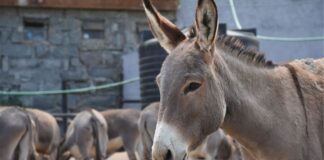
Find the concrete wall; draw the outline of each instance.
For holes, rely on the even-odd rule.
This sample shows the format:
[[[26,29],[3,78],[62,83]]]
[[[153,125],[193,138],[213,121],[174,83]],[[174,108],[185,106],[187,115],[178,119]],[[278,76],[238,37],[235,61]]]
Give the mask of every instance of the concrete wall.
[[[257,28],[258,35],[264,35],[284,37],[322,36],[324,36],[324,0],[252,0],[234,0],[236,7],[237,13],[241,23],[244,28]],[[268,59],[277,62],[283,62],[295,59],[310,57],[317,58],[324,57],[324,41],[292,42],[269,41],[261,40],[260,43],[261,51],[265,52]],[[182,27],[192,25],[194,20],[194,14],[197,0],[180,0],[180,8],[177,14],[177,24]],[[219,11],[220,23],[227,23],[228,28],[232,29],[236,28],[230,8],[229,1],[227,0],[216,0]]]
[[[26,8],[0,8],[0,90],[9,91],[27,91],[50,90],[60,90],[62,86],[62,81],[67,81],[67,88],[78,88],[115,82],[122,80],[123,68],[123,64],[122,55],[134,54],[125,59],[124,63],[137,64],[139,59],[133,57],[136,55],[139,41],[138,32],[144,28],[147,28],[146,21],[146,17],[143,11],[109,11],[48,9]],[[112,89],[80,94],[72,94],[68,95],[68,104],[71,111],[77,111],[85,107],[105,108],[110,107],[121,107],[122,93],[122,87],[117,87]],[[55,112],[60,111],[61,103],[61,95],[50,95],[48,96],[24,96],[16,97],[23,105],[35,107]],[[24,28],[23,20],[25,17],[44,19],[48,20],[47,38],[44,40],[26,40],[24,35],[26,28]],[[104,23],[104,35],[103,39],[84,39],[82,31],[84,20],[102,20]],[[126,99],[139,98],[139,91],[135,93],[132,89],[125,90]],[[130,67],[124,74],[125,79],[139,76],[130,73],[132,69]],[[12,97],[4,96],[0,96],[0,102],[9,101]],[[139,83],[135,83],[134,89],[139,89]],[[168,16],[174,18],[174,13],[167,13]],[[132,68],[137,74],[139,68]]]

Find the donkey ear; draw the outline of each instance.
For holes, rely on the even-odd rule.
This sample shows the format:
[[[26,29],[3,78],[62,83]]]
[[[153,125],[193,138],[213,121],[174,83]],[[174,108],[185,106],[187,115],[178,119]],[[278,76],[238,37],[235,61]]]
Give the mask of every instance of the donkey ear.
[[[214,0],[198,0],[198,5],[196,11],[196,22],[195,26],[197,34],[198,40],[199,40],[208,44],[206,45],[210,47],[215,44],[215,41],[217,37],[218,23],[218,17],[217,8],[215,3]]]
[[[179,43],[185,39],[186,39],[186,37],[174,24],[164,17],[159,14],[159,13],[149,0],[143,0],[144,4],[144,8],[148,18],[149,23],[151,30],[155,37],[156,38],[157,38],[160,43],[160,44],[168,53],[176,47]]]

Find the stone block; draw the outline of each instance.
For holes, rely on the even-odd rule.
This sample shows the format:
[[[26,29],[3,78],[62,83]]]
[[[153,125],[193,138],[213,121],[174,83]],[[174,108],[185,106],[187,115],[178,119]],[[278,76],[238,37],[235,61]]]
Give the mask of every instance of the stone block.
[[[13,75],[14,75],[16,81],[23,82],[23,83],[32,81],[33,78],[35,74],[35,70],[27,69],[10,69],[9,72]]]
[[[50,110],[57,109],[55,110],[59,109],[59,105],[58,104],[61,100],[61,96],[59,95],[48,95],[44,96],[38,96],[34,97],[33,103],[33,107],[35,107],[42,110]]]
[[[3,48],[3,51],[4,55],[8,56],[10,58],[28,58],[33,57],[35,51],[33,47],[22,44],[7,44],[5,48]]]
[[[52,28],[54,28],[58,31],[62,31],[67,30],[66,26],[65,25],[65,18],[61,17],[51,17],[49,21],[49,26]]]
[[[60,77],[61,70],[59,69],[53,68],[43,69],[45,68],[40,68],[34,71],[34,76],[33,74],[32,80],[37,82],[38,81],[61,81],[61,75]]]
[[[81,29],[81,24],[82,24],[80,20],[73,17],[66,17],[65,19],[62,27],[67,30],[72,30]]]
[[[7,16],[4,15],[0,16],[1,21],[0,22],[0,27],[4,27],[15,28],[18,26],[19,26],[23,25],[21,23],[21,17],[19,16]]]
[[[28,58],[21,58],[17,59],[9,59],[9,67],[12,69],[31,69],[38,68],[40,64],[40,61],[36,59]]]
[[[74,81],[87,80],[89,76],[88,75],[86,68],[82,68],[80,67],[78,68],[74,68],[74,69],[72,68],[67,71],[62,72],[61,75],[62,79],[65,80],[73,81],[74,79]]]
[[[4,15],[5,16],[11,17],[18,16],[18,12],[17,12],[16,8],[11,7],[5,8],[7,7],[2,7],[0,11],[0,17],[1,19]]]
[[[103,53],[102,58],[103,64],[106,66],[114,66],[115,62],[115,60],[116,60],[114,55],[109,52],[104,54]]]
[[[64,59],[62,63],[63,70],[68,70],[69,68],[69,64],[70,66],[69,61],[69,59]]]
[[[92,67],[90,68],[89,69],[89,76],[94,77],[101,77],[110,78],[114,80],[118,78],[116,77],[119,77],[121,73],[117,70],[116,70],[113,68],[97,67]]]
[[[24,35],[23,28],[22,26],[18,26],[18,28],[14,29],[12,33],[11,40],[11,41],[15,43],[19,43],[24,42]]]
[[[38,44],[35,48],[36,52],[35,50],[36,56],[36,57],[41,58],[43,58],[48,54],[50,49],[48,45],[46,44]]]
[[[6,71],[0,71],[0,83],[1,85],[6,84],[13,83],[14,81],[15,80],[13,75]]]
[[[76,82],[69,83],[69,87],[72,88],[84,88],[92,86],[92,84],[88,81],[74,81]]]
[[[81,52],[80,55],[80,59],[82,63],[83,64],[87,66],[88,67],[98,66],[102,64],[103,61],[102,54],[103,56],[102,52],[89,51],[87,52]]]
[[[69,32],[65,31],[61,31],[60,28],[49,28],[48,35],[49,33],[49,42],[55,45],[68,45],[70,43],[70,39],[69,39],[70,37]]]
[[[21,100],[22,105],[28,107],[33,106],[33,102],[34,98],[33,96],[23,96],[19,97],[20,102]]]
[[[82,66],[82,64],[79,58],[71,58],[70,61],[70,65],[73,67],[78,67]]]
[[[58,47],[52,47],[50,48],[50,52],[49,56],[53,58],[64,58],[73,57],[77,57],[79,52],[77,47],[75,46],[60,46],[62,47],[56,46]]]
[[[39,83],[37,83],[34,81],[28,81],[30,82],[25,82],[20,85],[20,91],[38,91],[40,90],[39,85]]]
[[[109,108],[118,108],[120,98],[116,93],[114,94],[99,95],[93,94],[88,94],[76,96],[69,96],[69,108],[75,112],[78,112],[87,108],[95,108],[101,110]]]
[[[104,40],[98,39],[86,39],[82,40],[80,48],[83,51],[91,51],[102,50],[106,49],[106,44]]]
[[[73,45],[81,43],[82,37],[82,33],[80,32],[82,32],[80,28],[75,28],[68,32],[69,36],[70,45],[71,44]]]
[[[43,59],[41,62],[41,67],[44,69],[52,69],[54,68],[59,69],[63,68],[63,63],[61,59],[54,59],[50,58],[52,59]]]
[[[121,32],[116,32],[118,33],[114,33],[113,36],[115,37],[114,42],[114,49],[121,50],[123,50],[124,46],[125,42],[126,44],[126,39],[124,34]]]
[[[48,32],[49,36],[49,42],[54,45],[62,45],[63,43],[63,38],[64,38],[60,33],[60,31],[52,29],[51,27]]]
[[[8,28],[2,27],[4,28],[0,28],[0,41],[2,44],[9,40],[10,34],[11,36],[12,28]],[[1,50],[0,53],[1,55]]]

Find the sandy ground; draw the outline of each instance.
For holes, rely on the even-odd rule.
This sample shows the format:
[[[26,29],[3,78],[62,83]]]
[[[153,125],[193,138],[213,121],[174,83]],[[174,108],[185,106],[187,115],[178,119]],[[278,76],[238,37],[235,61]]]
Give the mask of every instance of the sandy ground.
[[[127,153],[125,152],[118,152],[120,153],[116,153],[112,155],[112,156],[107,159],[109,160],[128,160]]]

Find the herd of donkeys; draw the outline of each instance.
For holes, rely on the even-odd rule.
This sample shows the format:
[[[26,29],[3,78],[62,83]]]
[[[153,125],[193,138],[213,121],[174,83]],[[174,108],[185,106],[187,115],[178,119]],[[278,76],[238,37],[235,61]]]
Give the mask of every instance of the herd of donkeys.
[[[149,105],[142,111],[131,109],[111,109],[103,111],[98,111],[94,109],[87,109],[77,114],[72,121],[69,122],[69,126],[64,136],[61,136],[60,128],[56,120],[51,114],[37,109],[8,106],[4,106],[0,108],[0,159],[3,160],[17,159],[22,160],[32,159],[39,160],[43,159],[52,160],[67,160],[73,158],[79,160],[91,160],[89,159],[102,160],[108,158],[115,152],[126,151],[130,160],[147,160],[151,159],[151,150],[154,139],[154,134],[157,121],[159,102],[156,102]],[[236,141],[227,135],[222,130],[218,130],[207,137],[200,146],[197,147],[196,152],[201,159],[212,160],[236,160],[241,159],[241,147]]]

